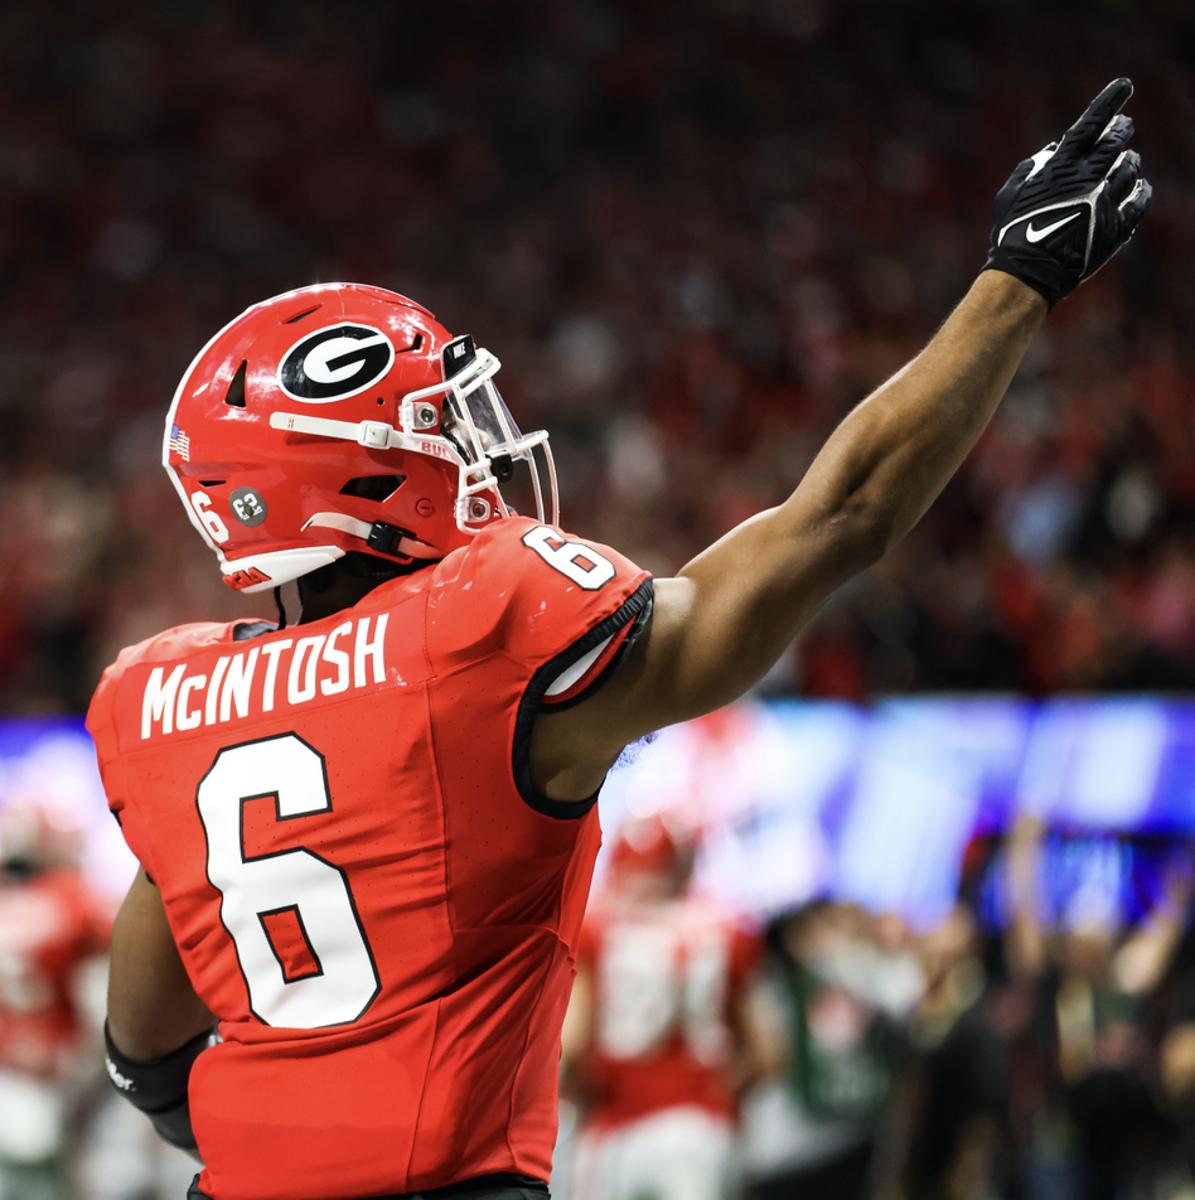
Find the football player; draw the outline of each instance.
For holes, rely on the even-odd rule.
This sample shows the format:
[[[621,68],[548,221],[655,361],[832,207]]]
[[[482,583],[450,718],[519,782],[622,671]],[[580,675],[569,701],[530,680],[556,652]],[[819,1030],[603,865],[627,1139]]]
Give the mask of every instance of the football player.
[[[65,1156],[72,1104],[93,1074],[94,1050],[87,1044],[97,1033],[94,1006],[88,1023],[85,998],[88,983],[98,984],[96,969],[107,943],[113,911],[90,890],[74,862],[77,840],[45,804],[24,798],[12,801],[0,811],[0,1200],[58,1200],[67,1193]]]
[[[739,1193],[734,1139],[739,1091],[755,1076],[779,1066],[771,1058],[751,987],[762,952],[761,942],[718,905],[687,895],[693,846],[676,838],[662,819],[628,821],[613,847],[608,883],[583,926],[578,952],[578,971],[564,1027],[564,1060],[585,1110],[572,1163],[573,1200],[721,1200]]]
[[[316,1200],[420,1194],[515,1197],[545,1194],[555,1129],[559,1039],[598,832],[594,798],[622,747],[649,731],[725,705],[760,679],[829,594],[903,537],[942,488],[986,425],[1049,307],[1101,266],[1133,233],[1151,198],[1121,110],[1132,85],[1114,81],[1060,140],[1020,164],[1000,193],[987,266],[925,350],[842,421],[789,499],[739,526],[669,579],[654,580],[616,551],[560,529],[546,433],[522,434],[495,388],[498,360],[406,298],[378,288],[344,284],[302,288],[254,306],[216,334],[183,375],[166,421],[163,452],[167,476],[230,586],[252,594],[298,580],[299,622],[252,620],[174,628],[124,651],[100,682],[88,715],[110,804],[141,867],[114,929],[108,1020],[109,1075],[170,1141],[197,1148],[204,1164],[193,1195],[221,1200]],[[519,469],[531,471],[535,515],[514,515],[502,490]]]

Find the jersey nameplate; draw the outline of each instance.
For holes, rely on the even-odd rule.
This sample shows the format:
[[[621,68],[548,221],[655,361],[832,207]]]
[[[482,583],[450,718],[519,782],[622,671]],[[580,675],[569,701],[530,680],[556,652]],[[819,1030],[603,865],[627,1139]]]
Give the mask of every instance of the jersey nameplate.
[[[184,662],[171,668],[156,666],[150,673],[142,698],[141,738],[187,731],[272,712],[280,703],[292,706],[385,682],[387,672],[384,654],[388,612],[373,616],[344,621],[327,633],[274,639],[218,657],[210,673],[190,672]]]

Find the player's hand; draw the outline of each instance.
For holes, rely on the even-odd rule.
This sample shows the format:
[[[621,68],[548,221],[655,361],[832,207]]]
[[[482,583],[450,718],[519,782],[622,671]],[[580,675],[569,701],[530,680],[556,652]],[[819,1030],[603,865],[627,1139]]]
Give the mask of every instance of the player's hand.
[[[1134,91],[1130,79],[1120,78],[1108,84],[1064,135],[1018,165],[996,197],[991,245],[985,268],[1005,271],[1041,293],[1052,306],[1107,262],[1132,236],[1150,204],[1152,188],[1141,172],[1140,155],[1126,148],[1134,130],[1132,119],[1119,113]]]

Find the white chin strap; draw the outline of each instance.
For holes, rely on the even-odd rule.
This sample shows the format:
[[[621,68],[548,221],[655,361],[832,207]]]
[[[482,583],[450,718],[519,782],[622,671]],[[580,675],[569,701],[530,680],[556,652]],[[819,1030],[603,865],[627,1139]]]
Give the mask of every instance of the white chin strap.
[[[271,413],[269,424],[275,429],[356,442],[366,448],[379,450],[394,449],[421,452],[421,443],[430,439],[431,435],[414,436],[406,434],[385,422],[375,421],[353,422],[278,411]]]
[[[276,411],[270,414],[269,425],[278,430],[350,441],[372,450],[398,450],[425,455],[450,462],[458,468],[460,481],[455,516],[458,527],[464,532],[475,533],[479,523],[471,511],[470,499],[480,492],[499,491],[498,481],[492,473],[488,459],[472,465],[466,462],[450,439],[432,432],[412,434],[381,421],[352,422],[297,413]],[[545,509],[543,490],[533,462],[531,472],[539,520],[559,524],[559,507],[555,468],[546,430],[521,436],[516,442],[495,448],[498,452],[530,460],[534,450],[540,448],[547,466],[551,507],[550,515]],[[479,524],[484,524],[491,516],[486,503],[486,514]],[[330,524],[314,517],[307,523]],[[320,517],[335,517],[339,514],[316,514]]]
[[[369,540],[373,527],[371,523],[352,517],[346,514],[333,512],[314,513],[302,526],[303,532],[312,527],[326,527],[357,537],[364,541]],[[441,552],[434,547],[417,539],[404,535],[398,541],[395,548],[396,555],[425,560],[442,558]]]

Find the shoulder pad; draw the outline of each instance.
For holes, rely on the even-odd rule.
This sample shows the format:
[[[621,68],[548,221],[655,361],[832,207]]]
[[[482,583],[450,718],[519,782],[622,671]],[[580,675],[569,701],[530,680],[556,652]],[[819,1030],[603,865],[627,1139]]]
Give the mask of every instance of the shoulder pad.
[[[604,622],[614,617],[649,579],[648,573],[614,550],[528,518],[514,517],[495,522],[477,535],[469,545],[448,556],[435,569],[428,603],[428,643],[431,654],[442,665],[499,651],[536,667],[554,659]]]

